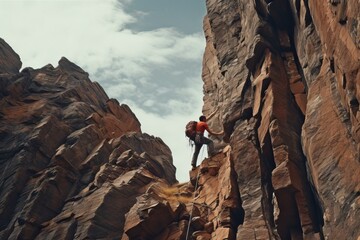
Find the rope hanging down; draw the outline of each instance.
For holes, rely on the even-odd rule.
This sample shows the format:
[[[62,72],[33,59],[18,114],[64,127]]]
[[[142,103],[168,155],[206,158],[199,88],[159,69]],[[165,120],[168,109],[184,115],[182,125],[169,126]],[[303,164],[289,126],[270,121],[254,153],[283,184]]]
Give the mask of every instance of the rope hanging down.
[[[191,209],[188,223],[187,231],[186,236],[186,240],[188,240],[189,230],[190,232],[190,226],[192,218],[193,209],[195,201],[195,197],[196,191],[198,184],[199,177],[200,173],[200,169],[199,168],[198,173],[196,177],[196,181],[195,185],[194,196]]]

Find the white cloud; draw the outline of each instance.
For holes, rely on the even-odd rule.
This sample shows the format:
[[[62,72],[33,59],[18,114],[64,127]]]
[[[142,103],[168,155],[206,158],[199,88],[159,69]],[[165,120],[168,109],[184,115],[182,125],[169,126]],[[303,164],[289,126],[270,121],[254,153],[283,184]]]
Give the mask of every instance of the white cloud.
[[[32,63],[34,67],[41,67],[50,61],[54,66],[63,55],[95,73],[97,69],[114,64],[118,67],[130,66],[137,71],[142,68],[146,68],[153,64],[161,64],[165,65],[172,64],[174,58],[189,60],[198,59],[203,40],[200,34],[185,36],[170,28],[156,29],[152,31],[136,32],[124,28],[126,24],[136,21],[134,17],[124,12],[115,0],[101,0],[96,1],[5,1],[0,10],[2,32],[6,35],[6,39],[16,51],[30,53],[21,55],[25,64]],[[132,75],[134,71],[126,72],[124,67],[124,74]],[[22,43],[26,41],[26,46]]]
[[[135,92],[136,88],[137,87],[133,84],[129,83],[118,83],[120,84],[112,85],[110,86],[112,87],[108,87],[106,91],[108,95],[114,98],[116,98],[128,92]]]
[[[138,32],[127,29],[127,25],[136,21],[136,17],[146,14],[136,10],[133,15],[128,14],[123,7],[132,0],[117,1],[113,0],[60,0],[36,1],[32,0],[16,1],[7,1],[1,0],[0,21],[1,37],[20,55],[24,67],[30,66],[34,68],[38,68],[50,63],[56,66],[59,59],[63,56],[74,62],[90,73],[90,79],[99,82],[104,88],[109,96],[117,98],[123,97],[121,102],[129,105],[141,121],[144,132],[161,137],[172,150],[178,172],[178,178],[183,181],[188,179],[187,171],[190,165],[189,153],[184,136],[184,124],[192,118],[196,118],[200,114],[202,93],[200,76],[201,68],[194,72],[189,73],[187,69],[179,69],[179,67],[193,66],[201,62],[205,41],[202,33],[187,35],[178,32],[172,28],[160,28],[149,31],[142,31]],[[136,105],[131,95],[153,94],[153,98],[144,101],[144,107],[166,107],[172,109],[172,114],[165,117],[146,112]],[[154,74],[160,71],[169,71],[168,76],[180,76],[185,73],[181,87],[173,89],[160,84],[174,80],[168,77],[161,79],[156,79],[156,86],[149,87],[155,83]],[[180,98],[157,101],[157,97],[170,93],[178,94]],[[140,92],[150,88],[152,92]]]
[[[144,102],[144,106],[151,107],[155,104],[155,101],[153,100],[147,100]]]

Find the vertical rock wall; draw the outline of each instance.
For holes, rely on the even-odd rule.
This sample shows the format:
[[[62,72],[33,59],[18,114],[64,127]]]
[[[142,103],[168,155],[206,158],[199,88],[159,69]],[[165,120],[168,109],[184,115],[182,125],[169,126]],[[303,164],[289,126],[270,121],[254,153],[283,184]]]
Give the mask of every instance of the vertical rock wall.
[[[358,35],[359,31],[359,12],[360,4],[356,1],[272,0],[234,1],[206,0],[207,15],[204,19],[204,29],[207,42],[203,62],[204,102],[204,114],[216,113],[210,124],[212,128],[219,129],[223,126],[226,134],[224,140],[232,146],[231,158],[238,176],[238,185],[245,214],[244,222],[238,228],[236,239],[357,239],[359,235],[359,222],[355,220],[359,212],[359,170],[359,92],[360,80],[359,69],[360,59]]]

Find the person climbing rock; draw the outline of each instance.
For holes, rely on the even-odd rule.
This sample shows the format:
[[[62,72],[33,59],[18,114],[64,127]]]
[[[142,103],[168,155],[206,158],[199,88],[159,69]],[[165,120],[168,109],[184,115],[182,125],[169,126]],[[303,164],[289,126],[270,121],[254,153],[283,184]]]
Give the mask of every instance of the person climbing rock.
[[[196,135],[194,140],[195,146],[195,150],[193,155],[191,164],[193,168],[196,168],[197,159],[202,146],[205,144],[208,146],[208,153],[211,157],[214,153],[214,144],[212,140],[204,136],[204,135],[205,130],[211,135],[219,136],[223,134],[223,131],[217,133],[210,130],[207,123],[207,118],[203,115],[199,117],[199,122],[197,122],[196,127]]]

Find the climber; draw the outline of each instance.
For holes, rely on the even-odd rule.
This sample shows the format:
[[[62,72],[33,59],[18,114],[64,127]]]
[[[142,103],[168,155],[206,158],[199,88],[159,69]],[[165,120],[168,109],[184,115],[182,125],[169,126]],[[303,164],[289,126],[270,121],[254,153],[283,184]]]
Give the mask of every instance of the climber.
[[[195,150],[193,155],[191,164],[194,170],[195,167],[196,169],[196,164],[199,153],[201,148],[204,143],[208,146],[208,153],[211,157],[214,153],[214,144],[212,140],[204,136],[204,132],[206,129],[209,134],[219,136],[223,134],[224,132],[222,131],[218,133],[214,132],[211,131],[208,126],[207,122],[207,118],[203,115],[199,117],[199,122],[197,122],[196,127],[196,135],[194,140],[195,146]]]

